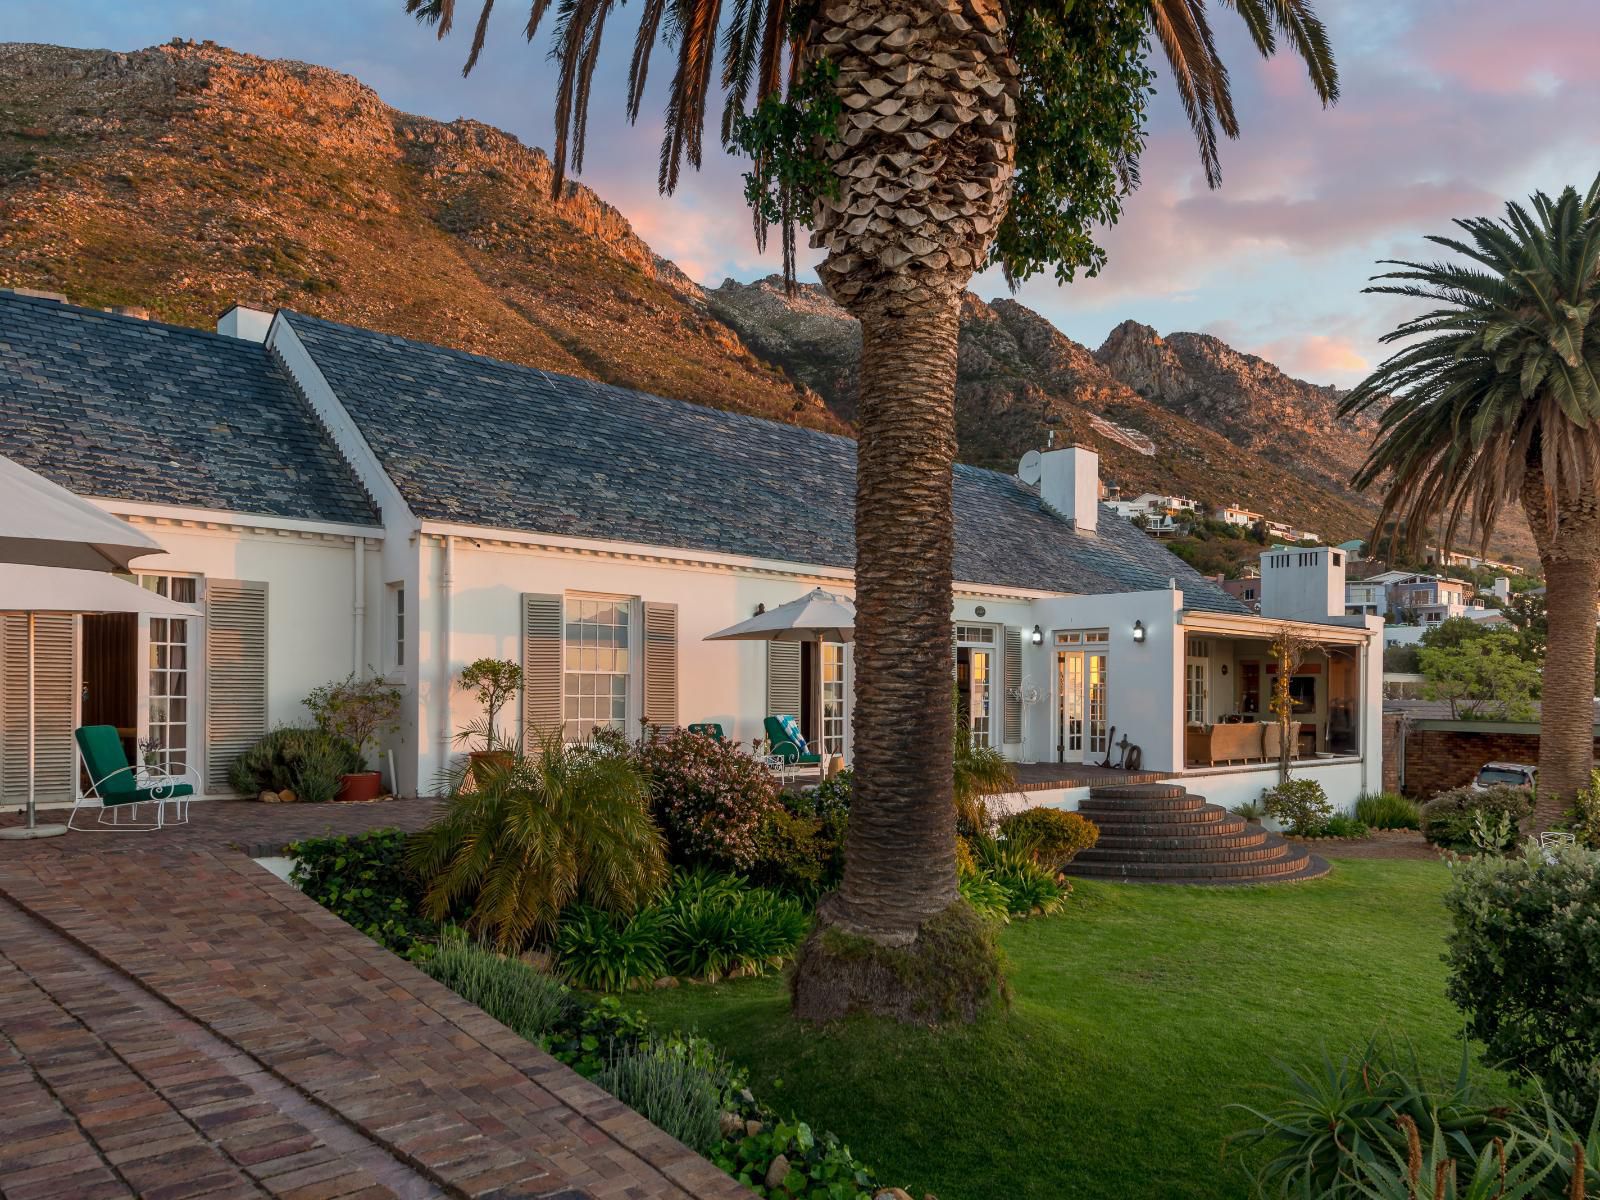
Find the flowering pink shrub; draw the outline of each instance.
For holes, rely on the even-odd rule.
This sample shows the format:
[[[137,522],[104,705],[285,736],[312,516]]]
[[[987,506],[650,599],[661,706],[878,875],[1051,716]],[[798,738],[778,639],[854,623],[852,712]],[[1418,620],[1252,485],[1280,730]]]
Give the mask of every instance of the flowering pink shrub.
[[[667,838],[671,860],[681,863],[702,863],[727,870],[747,871],[758,858],[758,833],[765,816],[781,810],[778,784],[767,768],[733,744],[700,734],[676,731],[652,734],[634,748],[639,762],[651,781],[653,811]]]

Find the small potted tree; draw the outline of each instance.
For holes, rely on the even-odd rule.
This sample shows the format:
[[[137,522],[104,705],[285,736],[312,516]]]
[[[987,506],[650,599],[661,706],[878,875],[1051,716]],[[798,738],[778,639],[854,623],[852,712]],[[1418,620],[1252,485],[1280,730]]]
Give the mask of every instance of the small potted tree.
[[[398,717],[402,700],[402,689],[377,678],[357,679],[353,672],[343,680],[330,683],[313,690],[305,702],[320,729],[331,736],[342,738],[354,745],[364,767],[368,750],[380,734],[398,729]],[[367,801],[377,798],[382,792],[382,772],[364,770],[342,775],[335,799],[341,801]]]
[[[481,746],[469,750],[473,778],[481,785],[487,771],[508,768],[514,757],[499,729],[498,714],[523,686],[523,671],[517,662],[485,657],[472,662],[462,670],[459,681],[462,688],[474,692],[485,716],[458,734],[458,740],[468,743],[479,741]]]

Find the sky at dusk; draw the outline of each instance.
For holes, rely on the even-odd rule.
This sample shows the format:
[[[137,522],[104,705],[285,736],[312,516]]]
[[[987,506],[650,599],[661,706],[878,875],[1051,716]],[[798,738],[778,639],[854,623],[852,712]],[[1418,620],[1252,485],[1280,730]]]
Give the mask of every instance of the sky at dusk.
[[[1237,16],[1219,2],[1211,5],[1235,84],[1243,138],[1223,146],[1223,188],[1209,192],[1167,75],[1159,74],[1141,187],[1105,241],[1111,259],[1100,277],[1063,286],[1043,277],[1026,284],[1017,297],[1092,349],[1118,321],[1132,317],[1160,329],[1208,331],[1314,382],[1350,385],[1382,356],[1377,337],[1405,312],[1397,300],[1360,294],[1378,258],[1427,256],[1423,233],[1447,232],[1450,217],[1496,213],[1506,198],[1588,182],[1600,171],[1600,0],[1320,0],[1341,70],[1344,99],[1330,111],[1319,108],[1297,59],[1261,60],[1246,42]],[[0,41],[36,41],[130,50],[179,37],[214,40],[244,52],[309,61],[357,75],[395,107],[446,120],[465,115],[505,128],[532,145],[550,146],[552,75],[543,39],[530,48],[519,36],[527,8],[517,0],[498,4],[489,47],[471,78],[461,79],[464,30],[442,43],[403,14],[402,0],[6,0],[0,7]],[[637,128],[625,124],[621,96],[637,2],[612,19],[613,41],[595,84],[585,182],[622,211],[651,245],[701,282],[755,278],[777,269],[776,256],[756,253],[742,202],[741,163],[718,153],[670,199],[655,194],[660,101],[672,64],[664,54],[655,61],[655,86]],[[973,289],[986,299],[1006,292],[998,274],[974,279]],[[467,30],[476,16],[475,0],[458,0]]]

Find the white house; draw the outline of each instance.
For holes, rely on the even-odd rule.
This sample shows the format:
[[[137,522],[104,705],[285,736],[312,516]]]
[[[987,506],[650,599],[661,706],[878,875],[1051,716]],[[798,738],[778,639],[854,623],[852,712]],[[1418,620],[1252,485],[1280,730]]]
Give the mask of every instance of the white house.
[[[706,642],[706,635],[817,586],[852,591],[854,443],[849,439],[513,365],[292,313],[231,309],[215,334],[0,293],[0,451],[147,529],[167,552],[137,565],[145,584],[200,607],[195,621],[163,623],[92,617],[48,622],[40,672],[42,789],[66,800],[76,785],[70,732],[77,723],[108,723],[181,753],[220,795],[233,756],[272,725],[306,721],[302,700],[311,687],[354,671],[382,673],[405,689],[402,727],[382,747],[399,792],[429,792],[475,707],[455,681],[465,663],[485,655],[519,660],[529,681],[513,720],[580,738],[598,725],[721,723],[733,739],[757,739],[767,714],[792,713],[818,745],[850,758],[854,667],[849,646]],[[1254,614],[1098,501],[1098,456],[1074,446],[1046,452],[1023,479],[967,466],[955,470],[957,549],[952,635],[973,735],[1018,761],[1060,764],[1060,786],[1031,798],[1073,804],[1073,764],[1116,762],[1122,737],[1142,748],[1144,769],[1182,777],[1221,804],[1252,798],[1276,776],[1267,762],[1211,760],[1205,740],[1217,726],[1262,720],[1275,668],[1266,647],[1285,623],[1302,627],[1318,647],[1293,683],[1305,772],[1344,805],[1380,779],[1381,621],[1344,615],[1343,567],[1324,548],[1304,563],[1262,564],[1262,614]],[[14,619],[0,637],[0,791],[17,794],[21,676]]]
[[[1263,522],[1264,518],[1262,514],[1236,505],[1224,505],[1216,508],[1213,513],[1214,518],[1229,524],[1250,528]]]

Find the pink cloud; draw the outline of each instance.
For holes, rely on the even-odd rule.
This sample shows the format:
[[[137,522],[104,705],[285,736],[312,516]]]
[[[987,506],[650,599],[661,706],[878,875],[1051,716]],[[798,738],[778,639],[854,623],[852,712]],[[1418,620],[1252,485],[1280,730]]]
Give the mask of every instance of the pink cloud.
[[[1311,334],[1278,339],[1251,346],[1250,352],[1275,363],[1288,374],[1315,382],[1351,382],[1365,376],[1371,365],[1365,352],[1352,338],[1325,334]]]

